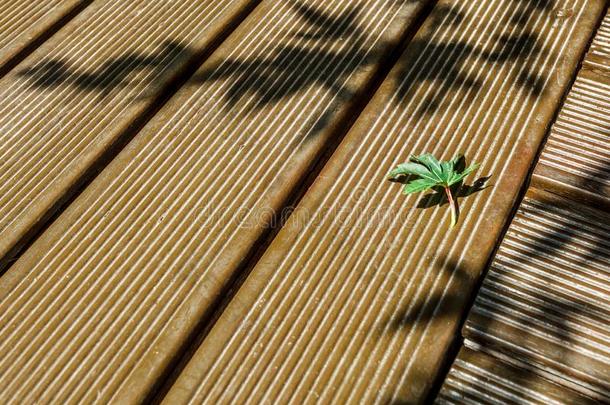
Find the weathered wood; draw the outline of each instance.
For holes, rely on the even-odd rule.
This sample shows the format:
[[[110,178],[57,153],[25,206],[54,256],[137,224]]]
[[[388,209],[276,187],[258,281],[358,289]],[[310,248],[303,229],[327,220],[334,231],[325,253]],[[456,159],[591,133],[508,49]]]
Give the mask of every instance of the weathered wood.
[[[415,403],[424,401],[441,367],[475,285],[492,252],[538,150],[604,8],[606,2],[581,0],[558,4],[550,1],[440,1],[393,71],[331,159],[207,337],[166,398],[166,403]],[[468,161],[482,162],[478,175],[492,176],[490,188],[461,199],[462,215],[457,228],[449,229],[450,215],[446,206],[418,209],[419,198],[400,196],[400,188],[384,178],[395,165],[422,151],[447,159],[463,151]]]
[[[222,32],[254,4],[256,0],[188,1],[173,0],[154,2],[144,0],[130,1],[96,1],[0,80],[0,269],[12,256],[97,169],[97,165],[105,162],[155,109],[172,83],[200,61],[201,55],[212,48]],[[32,4],[47,3],[33,0]]]
[[[555,398],[561,403],[610,402],[610,241],[609,175],[610,171],[610,105],[608,76],[610,57],[607,44],[609,16],[606,16],[554,125],[534,173],[534,180],[511,225],[492,264],[463,330],[466,346],[491,354],[494,360],[481,365],[483,374],[504,363],[517,364],[506,384],[513,384],[517,394],[548,395],[547,388],[536,383],[538,379],[547,379],[578,392],[590,399]],[[455,384],[464,367],[460,356],[453,367],[441,393],[443,399],[450,390],[455,395],[467,395],[474,389],[494,382],[479,380],[473,386]]]
[[[414,2],[333,0],[291,1],[264,0],[253,12],[182,88],[0,280],[0,373],[3,379],[0,396],[4,401],[101,402],[141,402],[171,367],[211,307],[272,222],[270,213],[279,211],[327,145],[354,113],[354,104],[370,86],[378,68],[407,31],[427,1]],[[202,2],[181,1],[143,2],[145,10],[194,10],[176,21],[193,27],[192,35],[206,35],[199,30],[211,14],[217,18],[228,14],[201,13]],[[75,95],[89,94],[93,101],[134,86],[129,75],[113,89],[80,89]],[[84,130],[62,133],[68,143],[94,139],[96,145],[104,143],[109,134]],[[178,24],[170,15],[162,14],[149,23],[158,28]],[[63,98],[80,82],[69,81],[50,94]],[[117,126],[116,114],[100,118],[111,135]],[[99,124],[78,101],[79,111],[91,125]],[[145,104],[149,98],[129,92],[131,103]],[[161,42],[144,38],[127,38],[136,44]],[[232,3],[213,1],[209,5],[226,6]],[[126,112],[124,123],[130,122],[133,114]],[[151,74],[145,67],[138,74]],[[176,38],[165,34],[164,41]]]
[[[603,206],[610,211],[610,35],[610,16],[607,15],[598,31],[576,80],[554,125],[533,177],[533,186],[567,196],[572,199],[588,202],[595,206]]]
[[[560,385],[554,384],[530,369],[508,364],[501,360],[463,347],[450,372],[436,401],[440,405],[464,405],[529,404],[533,405],[594,404],[598,402]]]
[[[89,4],[93,0],[47,0],[43,1],[21,0],[4,0],[0,6],[0,74],[4,74],[17,63],[20,56],[35,48],[38,44],[46,39],[65,23]]]
[[[476,300],[464,329],[467,346],[476,345],[510,358],[514,358],[531,367],[545,372],[546,377],[600,400],[610,400],[610,295],[610,215],[552,195],[533,191],[523,202],[503,242]]]

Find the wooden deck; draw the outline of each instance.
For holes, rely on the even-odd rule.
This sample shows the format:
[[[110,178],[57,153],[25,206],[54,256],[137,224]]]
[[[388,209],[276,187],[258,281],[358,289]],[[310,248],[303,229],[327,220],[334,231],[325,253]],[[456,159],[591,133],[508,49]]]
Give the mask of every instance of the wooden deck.
[[[475,403],[483,400],[485,393],[498,402],[563,403],[606,403],[610,401],[610,240],[610,187],[610,80],[610,15],[606,15],[600,28],[554,124],[533,174],[532,183],[513,220],[478,293],[463,330],[464,346],[473,350],[463,349],[451,371],[439,399],[439,403]],[[489,384],[490,375],[498,376],[499,384]],[[550,389],[541,390],[538,384],[548,384]],[[507,379],[507,375],[522,376],[511,381]]]
[[[244,0],[154,1],[95,0],[32,2],[6,0],[0,26],[0,191],[0,402],[5,403],[417,403],[439,400],[501,403],[505,385],[517,386],[514,398],[528,402],[608,400],[610,333],[607,328],[610,282],[607,237],[610,181],[608,20],[597,30],[608,5],[604,0],[484,0],[473,2],[445,0]],[[448,159],[459,153],[482,166],[460,193],[461,222],[452,230],[443,200],[405,196],[384,177],[393,166],[423,151]],[[561,244],[553,249],[530,235],[548,232]],[[537,256],[555,264],[565,271],[544,275]],[[533,317],[553,313],[540,331],[529,310],[540,305]],[[541,303],[535,284],[562,302]],[[524,340],[519,346],[501,346],[516,333]],[[465,349],[460,330],[475,296],[476,301],[463,330]],[[514,250],[524,251],[524,259],[514,264]],[[577,284],[567,299],[564,284]],[[533,190],[522,196],[531,178]]]

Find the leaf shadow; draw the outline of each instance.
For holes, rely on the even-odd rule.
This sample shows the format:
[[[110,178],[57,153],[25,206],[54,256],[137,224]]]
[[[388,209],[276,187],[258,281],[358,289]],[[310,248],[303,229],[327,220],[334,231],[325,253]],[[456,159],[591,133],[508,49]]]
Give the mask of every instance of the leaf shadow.
[[[468,197],[493,186],[493,184],[487,184],[493,175],[490,175],[477,178],[472,184],[467,184],[462,180],[451,187],[452,194],[459,206],[459,200]],[[415,208],[426,209],[438,206],[443,206],[449,203],[447,196],[443,188],[441,186],[432,188],[434,192],[424,195],[417,204]],[[397,178],[389,179],[389,181],[405,185],[419,177],[416,176],[405,176]],[[467,166],[466,158],[462,155],[455,166],[456,171],[461,172],[465,170]]]
[[[90,69],[74,67],[67,60],[48,58],[34,65],[17,71],[18,76],[28,78],[34,86],[40,89],[47,89],[65,85],[73,86],[80,91],[87,93],[97,92],[102,98],[117,90],[132,86],[142,86],[151,91],[150,87],[154,87],[160,82],[164,82],[160,78],[172,70],[182,65],[196,54],[196,50],[176,40],[167,40],[153,53],[130,52],[117,56],[97,65]],[[146,79],[143,78],[142,72],[147,72]]]
[[[395,42],[383,36],[373,45],[369,44],[364,3],[355,2],[339,12],[312,5],[302,0],[287,0],[290,10],[301,23],[297,28],[289,27],[283,38],[270,51],[251,53],[249,57],[242,56],[209,62],[189,79],[186,86],[197,86],[219,82],[227,87],[222,97],[228,110],[238,106],[250,111],[260,110],[291,99],[312,88],[319,89],[332,97],[326,109],[313,119],[311,136],[329,126],[337,111],[345,104],[368,96],[366,90],[353,85],[350,79],[359,72],[374,69],[391,61],[389,54],[399,52]],[[425,36],[413,39],[409,45],[409,55],[423,53],[422,62],[409,74],[412,57],[402,57],[396,64],[402,82],[392,83],[397,103],[408,103],[414,96],[411,91],[422,83],[430,83],[439,90],[428,96],[415,114],[429,116],[444,108],[442,94],[455,91],[470,99],[481,92],[485,82],[469,73],[471,62],[484,63],[491,66],[518,62],[530,68],[512,78],[517,86],[527,88],[532,97],[544,92],[545,78],[536,71],[537,66],[528,66],[528,56],[545,53],[544,47],[524,19],[510,23],[520,29],[509,32],[496,32],[487,47],[473,41],[451,41]],[[202,52],[174,39],[167,41],[151,53],[130,51],[87,66],[66,58],[48,58],[17,72],[39,89],[49,89],[61,86],[70,86],[83,93],[97,93],[102,98],[118,90],[137,85],[145,89],[140,98],[148,98],[166,82],[157,77],[168,74],[188,61],[195,60]],[[453,29],[467,23],[470,17],[458,6],[438,3],[427,17],[431,27]],[[554,0],[511,0],[519,3],[521,14],[549,13]],[[385,0],[378,6],[398,9],[413,4],[419,4],[424,0]],[[145,81],[141,78],[149,72],[148,76],[157,79]]]
[[[456,92],[471,102],[475,102],[484,90],[488,82],[470,68],[473,64],[490,69],[498,69],[505,65],[518,63],[520,68],[510,74],[510,79],[517,87],[525,89],[525,94],[535,99],[544,95],[548,78],[535,61],[537,57],[547,55],[549,51],[535,30],[532,23],[533,16],[542,16],[546,18],[554,18],[555,0],[512,0],[516,5],[514,17],[505,23],[509,30],[491,33],[492,40],[487,46],[471,40],[432,40],[433,35],[443,26],[450,27],[462,23],[468,17],[457,10],[436,7],[429,17],[433,30],[422,37],[412,40],[407,51],[413,55],[421,55],[419,69],[414,69],[410,62],[411,58],[402,58],[396,66],[400,74],[396,75],[396,92],[400,101],[406,103],[415,98],[421,97],[418,83],[428,83],[434,90],[426,93],[415,113],[421,116],[428,116],[450,107],[446,98],[447,93]]]
[[[488,176],[480,177],[471,184],[465,184],[464,182],[460,182],[451,187],[452,193],[458,202],[460,198],[465,198],[491,187],[493,187],[493,184],[486,184],[493,176]],[[422,197],[416,206],[417,208],[426,209],[438,206],[443,206],[449,203],[446,195],[444,191],[441,187],[434,188],[434,193],[427,194]]]

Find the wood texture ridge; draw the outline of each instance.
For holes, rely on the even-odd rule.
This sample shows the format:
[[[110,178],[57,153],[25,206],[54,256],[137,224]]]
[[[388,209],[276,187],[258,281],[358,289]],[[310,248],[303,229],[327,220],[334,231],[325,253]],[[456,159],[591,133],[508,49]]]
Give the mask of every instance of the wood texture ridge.
[[[603,1],[571,1],[567,2],[486,0],[473,2],[440,1],[391,74],[319,176],[192,359],[165,400],[169,403],[416,403],[424,400],[438,371],[474,283],[484,267],[542,139],[605,5]],[[456,228],[450,231],[447,206],[418,209],[418,197],[401,197],[399,187],[384,180],[386,173],[413,153],[430,152],[447,159],[462,151],[469,161],[481,162],[480,176],[493,176],[492,187],[462,199],[462,220]]]
[[[551,377],[567,385],[581,387],[600,399],[610,400],[610,326],[608,322],[610,315],[610,243],[607,237],[610,233],[610,215],[581,206],[575,203],[545,194],[538,193],[523,202],[484,282],[464,329],[466,340],[492,349],[550,373]]]
[[[476,405],[517,404],[546,405],[581,404],[581,405],[598,403],[573,391],[544,379],[531,370],[525,370],[505,363],[495,358],[480,352],[475,352],[463,347],[457,358],[436,401],[440,405]]]
[[[610,70],[610,12],[605,17],[600,26],[593,41],[588,55],[584,62],[585,69],[599,69],[599,72],[603,74],[605,70],[607,76],[607,71]]]
[[[476,395],[477,391],[490,394],[483,402],[514,402],[509,395],[517,395],[521,402],[536,402],[538,398],[557,391],[537,383],[545,379],[581,393],[582,399],[573,398],[568,391],[548,402],[570,403],[605,402],[610,401],[610,328],[608,321],[610,314],[610,209],[607,205],[610,113],[607,73],[608,55],[606,48],[609,17],[606,16],[594,39],[580,71],[553,126],[534,174],[534,180],[511,225],[491,266],[464,328],[465,345],[478,352],[463,349],[452,367],[439,396],[438,403],[449,403]],[[497,369],[513,371],[498,379]]]
[[[278,210],[329,140],[357,93],[369,83],[380,61],[406,31],[426,2],[400,2],[381,0],[266,1],[262,2],[171,101],[167,103],[106,169],[0,279],[0,369],[2,402],[108,403],[141,401],[182,350],[208,309],[272,220],[268,213]],[[199,32],[211,15],[222,16],[221,9],[205,11],[205,7],[230,7],[231,2],[169,2],[139,2],[143,21],[177,21]],[[108,13],[126,13],[124,6],[135,2],[108,2]],[[160,40],[125,39],[120,43],[159,44]],[[78,137],[65,140],[83,143],[88,139]],[[132,90],[130,100],[143,100]],[[91,100],[99,100],[100,92],[94,91]],[[118,89],[133,87],[121,82]],[[88,17],[107,15],[101,11]],[[99,124],[87,114],[89,123]]]
[[[0,72],[3,72],[4,65],[38,37],[72,11],[90,2],[86,0],[50,0],[42,1],[20,0],[5,0],[0,6]]]
[[[48,216],[57,203],[62,201],[96,160],[150,108],[171,80],[184,70],[195,54],[206,48],[220,30],[248,4],[251,0],[189,1],[170,0],[161,2],[109,0],[96,2],[69,23],[0,81],[0,258],[6,255]],[[47,2],[33,1],[32,6]]]
[[[610,50],[608,40],[608,33],[610,29],[610,15],[606,15],[575,82],[554,125],[534,175],[534,186],[600,205],[610,209]]]

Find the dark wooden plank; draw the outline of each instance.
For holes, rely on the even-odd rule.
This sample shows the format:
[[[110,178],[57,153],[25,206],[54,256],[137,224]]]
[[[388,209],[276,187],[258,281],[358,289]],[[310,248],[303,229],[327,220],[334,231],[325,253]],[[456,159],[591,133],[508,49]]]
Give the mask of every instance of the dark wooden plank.
[[[488,0],[471,2],[441,0],[387,79],[220,318],[166,398],[167,403],[386,403],[417,403],[425,400],[444,360],[477,280],[485,267],[548,128],[605,7],[604,1],[573,1],[567,6],[560,2]],[[399,187],[384,180],[389,170],[415,153],[430,152],[447,159],[463,151],[469,161],[482,162],[479,176],[493,175],[492,187],[462,199],[462,219],[456,228],[449,229],[450,216],[446,205],[420,209],[418,196],[402,197]]]
[[[576,80],[554,125],[533,177],[533,187],[544,189],[579,200],[610,209],[610,45],[609,41],[610,23],[610,15],[607,15],[598,31]]]
[[[383,62],[410,27],[427,1],[405,2],[336,0],[288,1],[264,0],[182,88],[0,280],[0,373],[3,377],[0,395],[5,402],[47,401],[65,403],[132,403],[144,401],[172,366],[226,286],[272,223],[269,214],[279,211],[329,143],[349,118]],[[192,26],[195,34],[207,37],[199,30],[212,13],[202,12],[201,5],[231,6],[232,2],[150,1],[140,2],[145,11],[166,10],[160,16],[141,18],[157,29],[183,24]],[[130,76],[113,89],[92,89],[91,100],[132,87]],[[135,47],[160,43],[144,35],[130,40]],[[171,16],[170,11],[192,9],[187,20]],[[133,104],[145,104],[149,98],[130,93]],[[62,84],[59,97],[79,82]],[[89,134],[79,130],[74,141]],[[85,118],[97,125],[85,108]]]
[[[104,164],[154,110],[172,84],[201,60],[202,55],[213,48],[219,36],[255,4],[256,0],[189,1],[170,0],[161,2],[112,0],[95,2],[0,80],[0,269],[81,185],[96,172],[98,163]],[[47,3],[35,1],[31,4]]]
[[[610,286],[610,215],[547,193],[532,191],[523,202],[506,236],[478,295],[463,331],[467,345],[476,344],[508,358],[515,358],[532,367],[544,371],[547,377],[601,400],[610,400]]]
[[[524,368],[508,364],[498,359],[479,352],[464,348],[460,352],[450,372],[436,401],[440,405],[447,405],[451,404],[460,405],[495,405],[499,404],[512,405],[532,404],[530,405],[597,404],[597,401],[549,381],[526,366]]]

